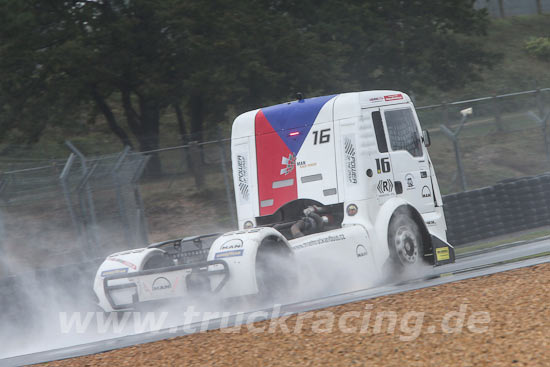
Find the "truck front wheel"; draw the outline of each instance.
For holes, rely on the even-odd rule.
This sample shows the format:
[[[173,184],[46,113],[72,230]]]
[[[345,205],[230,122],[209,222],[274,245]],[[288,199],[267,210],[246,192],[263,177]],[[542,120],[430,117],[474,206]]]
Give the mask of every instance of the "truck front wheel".
[[[421,232],[417,224],[413,219],[406,215],[397,213],[391,220],[389,228],[388,239],[390,255],[395,262],[402,266],[410,266],[419,263],[423,257],[423,245]]]

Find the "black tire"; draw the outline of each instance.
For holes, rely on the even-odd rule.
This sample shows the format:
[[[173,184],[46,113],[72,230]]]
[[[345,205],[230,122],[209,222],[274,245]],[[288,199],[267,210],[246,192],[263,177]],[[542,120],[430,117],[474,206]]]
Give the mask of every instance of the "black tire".
[[[170,256],[165,253],[157,252],[147,259],[144,265],[142,270],[148,270],[164,268],[172,266],[174,266],[174,263]]]
[[[388,235],[388,243],[391,257],[394,263],[402,267],[412,266],[421,263],[423,258],[423,250],[424,246],[420,229],[416,222],[413,219],[406,215],[397,213],[392,219],[390,223]]]
[[[276,302],[290,292],[296,285],[297,276],[296,273],[296,268],[293,255],[290,249],[280,240],[270,238],[264,240],[260,246],[256,258],[256,279],[258,287],[258,296],[259,300]]]

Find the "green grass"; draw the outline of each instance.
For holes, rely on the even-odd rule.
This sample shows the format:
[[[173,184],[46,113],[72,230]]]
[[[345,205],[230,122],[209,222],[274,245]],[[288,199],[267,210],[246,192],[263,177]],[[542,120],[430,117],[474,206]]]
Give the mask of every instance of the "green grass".
[[[546,251],[548,252],[544,252],[536,254],[526,256],[513,259],[506,261],[503,262],[503,264],[506,264],[520,261],[527,260],[529,259],[542,257],[550,255],[550,251]]]
[[[458,255],[491,248],[505,244],[523,241],[528,241],[537,239],[546,236],[550,236],[550,230],[541,230],[515,236],[510,236],[499,240],[477,244],[470,246],[460,247],[456,248],[456,254]]]

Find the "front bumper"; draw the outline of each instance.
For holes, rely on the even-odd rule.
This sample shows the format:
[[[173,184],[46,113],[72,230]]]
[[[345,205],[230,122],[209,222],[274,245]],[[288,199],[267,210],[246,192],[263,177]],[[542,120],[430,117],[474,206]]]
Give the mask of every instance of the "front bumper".
[[[230,276],[228,264],[223,260],[212,260],[204,262],[192,264],[179,265],[124,274],[108,276],[103,279],[103,288],[106,299],[113,310],[118,310],[131,309],[141,302],[140,295],[141,290],[139,284],[141,278],[146,278],[154,275],[173,274],[175,272],[182,272],[181,276],[186,282],[185,286],[188,292],[200,288],[201,291],[206,291],[210,293],[217,293],[224,287]],[[131,295],[131,302],[121,303],[117,303],[115,299],[115,294],[122,292]],[[210,276],[222,276],[221,280],[213,290],[210,286]],[[209,270],[211,266],[222,267],[222,269],[214,270]],[[109,284],[126,279],[129,281],[117,284]],[[157,300],[163,299],[159,297]]]

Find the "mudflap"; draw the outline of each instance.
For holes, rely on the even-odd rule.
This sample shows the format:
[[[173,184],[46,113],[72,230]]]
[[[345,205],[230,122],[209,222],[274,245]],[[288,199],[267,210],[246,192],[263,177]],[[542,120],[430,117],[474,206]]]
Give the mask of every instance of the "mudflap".
[[[433,251],[433,262],[434,266],[438,266],[453,263],[455,262],[455,251],[453,246],[444,241],[438,237],[432,234],[431,236]]]

